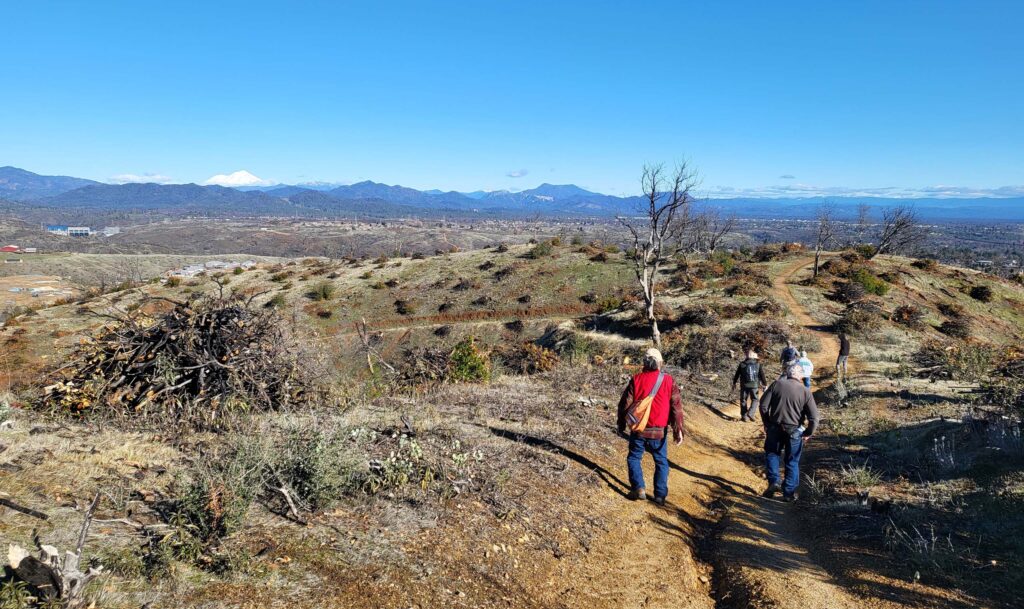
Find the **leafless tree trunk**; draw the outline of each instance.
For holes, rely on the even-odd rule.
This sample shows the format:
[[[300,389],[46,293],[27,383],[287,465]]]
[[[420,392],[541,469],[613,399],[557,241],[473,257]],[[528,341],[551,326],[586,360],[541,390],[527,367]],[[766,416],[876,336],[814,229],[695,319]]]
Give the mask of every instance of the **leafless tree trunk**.
[[[724,237],[734,229],[736,224],[736,218],[734,214],[724,217],[715,209],[703,211],[694,218],[692,224],[692,237],[691,241],[692,247],[696,252],[711,255],[719,248]]]
[[[857,208],[856,245],[863,245],[866,237],[870,222],[870,217],[871,207],[866,203],[860,203]]]
[[[813,272],[813,276],[817,277],[819,273],[821,253],[828,245],[833,240],[835,233],[834,210],[831,204],[827,202],[821,205],[817,211],[817,215],[818,225],[816,234]]]
[[[882,228],[876,249],[872,257],[882,254],[898,253],[922,241],[927,236],[919,224],[916,212],[912,205],[905,204],[885,209],[883,213]]]
[[[660,347],[661,339],[655,312],[656,284],[661,265],[678,250],[682,243],[682,238],[692,224],[691,209],[693,198],[690,191],[697,185],[696,174],[683,161],[669,175],[662,164],[644,166],[642,174],[641,185],[645,202],[638,211],[638,217],[618,217],[619,221],[628,229],[633,238],[634,247],[632,259],[635,273],[644,301],[646,318],[649,325],[653,342]]]

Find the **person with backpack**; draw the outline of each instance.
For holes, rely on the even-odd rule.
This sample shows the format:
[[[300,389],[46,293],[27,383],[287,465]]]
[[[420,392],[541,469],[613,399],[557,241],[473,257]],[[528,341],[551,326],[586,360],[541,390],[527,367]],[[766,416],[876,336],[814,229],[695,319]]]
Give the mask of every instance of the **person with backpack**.
[[[811,379],[814,368],[813,362],[807,357],[807,352],[801,348],[800,354],[800,358],[797,363],[802,367],[804,372],[803,379],[804,384],[807,388],[811,388]]]
[[[791,363],[796,362],[799,358],[799,352],[793,344],[791,340],[787,339],[786,344],[780,355],[780,362],[783,366],[784,373]]]
[[[762,496],[773,498],[780,490],[783,494],[783,500],[789,502],[794,501],[799,483],[799,463],[804,442],[812,437],[819,423],[819,414],[812,392],[802,383],[803,367],[795,363],[787,369],[785,377],[775,381],[761,397],[759,408],[765,432],[765,464],[768,486]],[[784,460],[785,479],[780,483],[780,463]]]
[[[629,438],[627,465],[631,490],[629,496],[633,500],[646,500],[646,492],[642,463],[645,452],[651,453],[655,462],[654,481],[654,501],[659,505],[664,505],[668,492],[669,465],[667,452],[669,427],[677,446],[682,442],[684,417],[681,394],[672,376],[662,371],[663,357],[658,349],[647,349],[643,359],[643,370],[632,378],[623,392],[618,408],[617,429]]]
[[[841,331],[838,335],[840,346],[838,357],[836,363],[836,368],[837,380],[841,382],[847,379],[847,364],[850,353],[850,342],[846,333]]]
[[[746,421],[753,422],[755,410],[758,403],[758,391],[768,386],[764,370],[758,360],[758,354],[751,349],[747,354],[747,358],[740,363],[734,375],[732,383],[732,390],[736,389],[737,383],[741,381],[740,396],[740,421]]]

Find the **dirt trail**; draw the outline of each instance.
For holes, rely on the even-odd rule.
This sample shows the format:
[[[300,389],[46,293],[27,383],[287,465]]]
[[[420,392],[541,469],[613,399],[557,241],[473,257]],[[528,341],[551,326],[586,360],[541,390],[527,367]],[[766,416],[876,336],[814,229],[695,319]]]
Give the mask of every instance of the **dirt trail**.
[[[565,561],[553,580],[579,583],[553,592],[545,604],[569,607],[720,607],[853,609],[865,607],[883,609],[897,606],[885,600],[853,594],[831,575],[825,565],[829,559],[818,556],[798,506],[759,497],[764,484],[759,465],[761,433],[759,425],[738,423],[738,404],[715,399],[698,406],[687,399],[689,437],[682,447],[670,447],[669,506],[621,501],[620,525],[613,528],[579,561]],[[833,338],[816,327],[817,323],[790,293],[788,285],[809,262],[802,257],[786,267],[775,281],[775,293],[798,323],[819,336],[821,347],[814,355],[818,360],[833,362],[838,350]],[[623,461],[605,465],[613,481],[605,492],[621,494],[627,491]],[[651,475],[652,463],[644,461],[648,480]]]

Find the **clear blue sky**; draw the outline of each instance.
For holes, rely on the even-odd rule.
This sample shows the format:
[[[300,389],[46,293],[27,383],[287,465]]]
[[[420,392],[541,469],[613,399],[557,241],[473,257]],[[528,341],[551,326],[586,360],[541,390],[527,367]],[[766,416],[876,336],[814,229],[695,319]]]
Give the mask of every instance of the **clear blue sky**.
[[[0,165],[107,180],[122,174],[156,174],[180,183],[244,169],[273,182],[374,180],[428,189],[527,188],[543,182],[573,183],[610,193],[634,192],[643,162],[687,157],[702,173],[705,190],[773,187],[919,188],[942,184],[986,188],[1024,184],[1024,2],[552,2],[424,2],[290,3],[239,2],[6,2],[0,55]]]

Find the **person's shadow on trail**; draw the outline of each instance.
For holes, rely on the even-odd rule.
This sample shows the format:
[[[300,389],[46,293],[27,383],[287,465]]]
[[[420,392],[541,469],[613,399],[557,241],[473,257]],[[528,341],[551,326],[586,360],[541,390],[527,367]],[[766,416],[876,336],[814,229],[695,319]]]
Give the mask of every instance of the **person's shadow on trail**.
[[[539,448],[564,456],[591,471],[595,472],[606,485],[622,497],[627,497],[629,487],[627,483],[608,470],[587,457],[566,448],[550,440],[510,430],[488,426],[487,429],[496,436],[533,447]]]
[[[730,493],[739,495],[744,494],[757,495],[757,492],[752,488],[744,484],[733,482],[723,477],[710,474],[706,474],[691,470],[681,466],[670,460],[669,462],[670,468],[702,481],[709,482]]]

